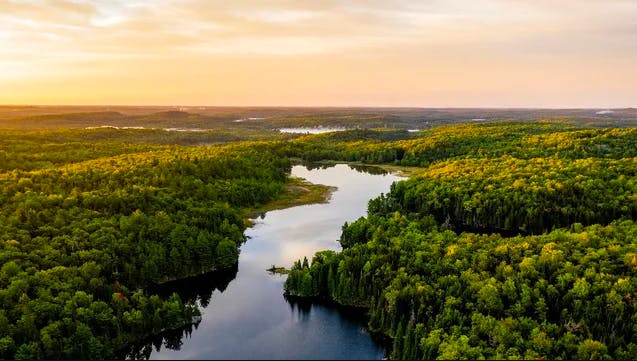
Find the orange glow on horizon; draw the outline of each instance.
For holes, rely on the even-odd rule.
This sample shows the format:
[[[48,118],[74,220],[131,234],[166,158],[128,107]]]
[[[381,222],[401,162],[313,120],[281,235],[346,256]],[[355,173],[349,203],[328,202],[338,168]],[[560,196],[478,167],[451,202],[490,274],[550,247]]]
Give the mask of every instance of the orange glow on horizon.
[[[637,76],[636,66],[637,3],[620,0],[585,0],[586,6],[575,0],[560,1],[454,0],[439,2],[402,1],[390,2],[361,1],[354,4],[349,2],[279,1],[240,1],[228,3],[203,0],[175,1],[31,1],[0,0],[0,104],[227,105],[297,106],[540,107],[635,107]]]

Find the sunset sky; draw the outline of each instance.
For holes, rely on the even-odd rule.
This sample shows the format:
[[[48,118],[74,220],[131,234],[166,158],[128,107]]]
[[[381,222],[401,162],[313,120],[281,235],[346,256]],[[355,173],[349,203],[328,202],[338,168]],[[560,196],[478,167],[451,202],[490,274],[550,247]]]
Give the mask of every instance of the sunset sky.
[[[140,0],[76,1],[0,0],[0,104],[230,105],[480,107],[618,107],[637,106],[637,0],[489,0],[351,1],[307,0],[276,1],[258,0],[241,1],[213,0]]]

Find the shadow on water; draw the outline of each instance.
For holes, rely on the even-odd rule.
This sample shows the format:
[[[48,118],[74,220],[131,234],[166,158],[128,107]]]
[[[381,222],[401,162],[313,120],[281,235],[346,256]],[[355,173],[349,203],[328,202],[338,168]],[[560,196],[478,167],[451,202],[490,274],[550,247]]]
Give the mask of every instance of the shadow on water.
[[[366,308],[345,306],[336,304],[325,300],[316,300],[285,296],[283,296],[290,306],[292,310],[297,312],[301,318],[306,317],[309,315],[313,307],[320,307],[338,312],[342,319],[362,325],[367,324],[368,320],[369,320]]]
[[[118,357],[130,359],[379,359],[387,355],[390,343],[384,338],[366,329],[369,319],[365,309],[338,306],[323,301],[311,300],[292,300],[283,298],[283,275],[267,275],[266,269],[273,264],[290,264],[295,260],[323,249],[336,249],[341,225],[348,220],[353,220],[365,214],[368,200],[389,189],[391,182],[401,179],[375,166],[312,164],[305,167],[298,165],[292,168],[291,173],[314,183],[335,185],[337,189],[329,203],[312,205],[270,212],[245,233],[249,241],[242,245],[240,256],[241,273],[236,265],[233,269],[169,282],[146,289],[147,293],[167,297],[176,292],[186,302],[199,305],[202,310],[202,319],[198,323],[171,330],[143,339],[122,352]]]
[[[149,287],[146,291],[147,294],[156,294],[165,299],[174,293],[178,293],[184,303],[193,303],[198,302],[203,308],[207,307],[211,300],[213,294],[216,290],[222,293],[226,290],[231,281],[235,279],[238,271],[238,264],[228,270],[216,271],[160,284]],[[150,336],[141,341],[134,344],[122,351],[119,357],[122,359],[138,359],[149,360],[154,348],[157,353],[162,349],[162,345],[165,349],[174,350],[180,350],[183,343],[183,339],[189,337],[198,328],[199,322],[171,330],[167,330],[156,335]]]
[[[168,297],[174,292],[178,293],[184,302],[198,302],[205,308],[209,303],[215,290],[223,293],[230,283],[236,276],[239,267],[236,266],[228,270],[212,272],[188,278],[156,285],[148,289],[148,293],[158,295],[162,297]],[[369,320],[366,308],[343,306],[324,300],[305,299],[282,296],[301,321],[309,321],[313,309],[337,313],[343,323],[366,329],[374,341],[383,347],[386,358],[391,348],[391,340],[381,334],[377,334],[369,331],[366,326]],[[149,360],[154,352],[159,352],[163,349],[179,351],[183,345],[183,340],[190,337],[199,326],[199,322],[176,329],[164,331],[156,335],[152,335],[122,351],[118,357],[122,359]]]
[[[183,343],[183,339],[190,336],[194,330],[198,328],[198,323],[196,324],[192,324],[176,330],[168,330],[156,335],[150,336],[143,341],[133,345],[126,350],[119,356],[121,359],[134,360],[149,360],[153,350],[158,353],[163,348],[171,350],[180,350]]]
[[[370,165],[352,164],[346,165],[351,169],[356,171],[362,173],[373,175],[386,175],[391,173],[380,167]],[[328,163],[304,162],[301,164],[309,170],[322,169],[326,169],[334,167],[334,164]]]
[[[369,320],[369,315],[366,308],[340,305],[333,302],[328,299],[312,299],[284,296],[283,296],[290,306],[293,312],[299,315],[300,320],[309,319],[312,309],[316,307],[325,309],[337,313],[343,322],[362,327],[369,333],[372,339],[384,349],[384,357],[388,359],[392,344],[392,339],[383,334],[371,331],[367,327]]]
[[[235,279],[238,271],[238,264],[228,270],[215,271],[195,276],[164,283],[152,286],[147,289],[147,294],[156,294],[163,298],[169,297],[172,293],[178,293],[183,302],[192,302],[199,301],[202,307],[207,307],[214,291],[224,292],[231,281]]]
[[[389,174],[389,172],[382,168],[374,166],[362,165],[348,165],[351,169],[355,170],[361,173],[364,173],[372,175],[384,175]]]

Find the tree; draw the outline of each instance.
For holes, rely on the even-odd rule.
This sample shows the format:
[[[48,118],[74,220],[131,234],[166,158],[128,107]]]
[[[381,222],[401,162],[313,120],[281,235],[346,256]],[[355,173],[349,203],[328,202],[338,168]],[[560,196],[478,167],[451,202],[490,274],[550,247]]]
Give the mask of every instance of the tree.
[[[15,356],[15,360],[32,360],[38,358],[38,353],[37,344],[34,342],[29,343],[21,344],[16,351]]]
[[[577,350],[577,355],[578,359],[585,360],[594,360],[611,359],[607,354],[607,347],[602,343],[598,341],[588,339],[581,342]]]

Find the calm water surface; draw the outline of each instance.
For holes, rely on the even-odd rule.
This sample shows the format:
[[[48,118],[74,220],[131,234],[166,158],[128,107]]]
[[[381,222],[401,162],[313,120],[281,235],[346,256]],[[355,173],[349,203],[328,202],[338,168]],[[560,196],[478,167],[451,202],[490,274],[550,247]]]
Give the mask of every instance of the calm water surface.
[[[154,359],[382,359],[385,355],[385,348],[372,338],[365,328],[366,320],[354,312],[323,305],[290,303],[282,295],[285,276],[268,274],[265,270],[272,265],[290,267],[294,261],[307,256],[309,260],[316,251],[328,249],[340,250],[339,238],[343,223],[365,215],[368,200],[389,190],[391,183],[402,178],[389,174],[370,174],[341,164],[330,168],[310,170],[303,166],[293,166],[292,175],[314,182],[338,187],[328,204],[307,205],[269,212],[245,232],[249,238],[241,248],[238,269],[218,275],[201,277],[171,286],[184,298],[196,300],[202,307],[203,318],[198,327],[185,332],[180,330],[156,339],[145,347],[141,355]]]

